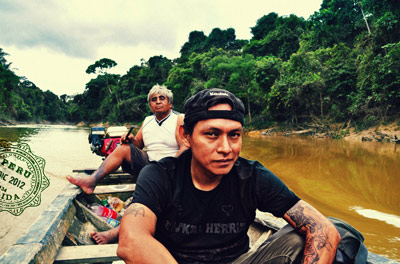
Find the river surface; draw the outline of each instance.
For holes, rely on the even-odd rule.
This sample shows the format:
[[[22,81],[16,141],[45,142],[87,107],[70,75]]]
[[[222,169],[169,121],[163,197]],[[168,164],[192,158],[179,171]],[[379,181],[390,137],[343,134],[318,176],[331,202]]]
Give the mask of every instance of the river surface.
[[[283,180],[296,194],[326,215],[343,219],[351,224],[364,234],[366,246],[369,250],[400,262],[400,146],[392,143],[358,142],[349,142],[341,140],[318,139],[299,137],[268,137],[256,138],[244,137],[241,156],[259,161]],[[21,125],[8,127],[0,127],[0,139],[16,142],[28,142],[33,154],[41,157],[46,161],[45,174],[50,180],[50,186],[42,192],[40,205],[36,207],[29,207],[19,216],[14,216],[7,212],[0,212],[1,221],[0,230],[0,255],[4,253],[31,225],[68,183],[65,179],[65,175],[70,174],[74,168],[97,168],[101,162],[101,157],[91,153],[88,142],[89,129],[60,125]]]

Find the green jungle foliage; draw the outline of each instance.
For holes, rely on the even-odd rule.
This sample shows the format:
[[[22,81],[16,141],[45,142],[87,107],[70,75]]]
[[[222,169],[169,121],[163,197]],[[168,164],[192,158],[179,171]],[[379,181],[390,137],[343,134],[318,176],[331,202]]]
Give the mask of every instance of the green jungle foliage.
[[[41,121],[45,120],[53,122],[68,120],[68,109],[65,98],[66,97],[60,98],[49,90],[44,92],[24,77],[20,77],[10,70],[11,63],[7,63],[5,56],[9,55],[0,48],[0,120],[35,121]]]
[[[123,76],[108,73],[107,70],[117,65],[115,61],[104,58],[87,67],[86,73],[95,75],[87,84],[84,93],[73,96],[65,95],[58,97],[49,91],[44,92],[23,77],[16,76],[9,68],[10,64],[5,60],[6,53],[0,48],[0,118],[25,121],[34,120],[65,121],[75,122],[84,121],[89,122],[108,121],[112,123],[139,122],[147,115],[151,113],[146,101],[149,89],[156,84],[164,84],[174,92],[174,109],[182,113],[185,100],[199,90],[214,87],[224,88],[234,93],[243,100],[246,107],[246,124],[255,127],[266,127],[275,122],[292,126],[298,126],[306,123],[325,124],[350,121],[367,126],[398,118],[400,111],[400,1],[394,0],[324,0],[319,11],[314,13],[308,20],[294,15],[286,16],[270,13],[258,19],[256,25],[250,29],[253,36],[250,40],[237,40],[233,27],[223,30],[215,27],[207,37],[202,31],[190,31],[188,41],[182,45],[179,58],[172,60],[162,56],[154,56],[134,66]]]

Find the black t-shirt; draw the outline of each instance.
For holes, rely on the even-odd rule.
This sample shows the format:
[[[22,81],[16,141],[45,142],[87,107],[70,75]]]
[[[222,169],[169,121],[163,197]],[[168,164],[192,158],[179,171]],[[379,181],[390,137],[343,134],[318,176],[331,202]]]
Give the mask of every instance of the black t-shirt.
[[[189,149],[177,158],[168,157],[156,162],[152,162],[141,170],[133,197],[133,202],[144,204],[152,210],[157,216],[156,237],[171,253],[179,263],[222,263],[231,261],[247,251],[249,247],[249,240],[247,233],[250,224],[254,221],[256,209],[272,213],[280,217],[300,199],[284,185],[282,181],[258,162],[239,158],[230,173],[224,176],[218,186],[210,191],[202,191],[196,188],[193,184],[190,172],[191,154]]]

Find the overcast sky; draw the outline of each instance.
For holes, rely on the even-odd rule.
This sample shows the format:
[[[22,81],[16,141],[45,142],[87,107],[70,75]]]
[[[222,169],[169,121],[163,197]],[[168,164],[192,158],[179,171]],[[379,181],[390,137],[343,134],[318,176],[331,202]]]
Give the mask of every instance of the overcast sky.
[[[118,63],[112,72],[123,75],[134,65],[139,65],[142,58],[147,61],[151,56],[162,55],[170,59],[179,57],[179,50],[188,39],[189,33],[194,30],[203,31],[207,36],[216,26],[224,30],[230,27],[235,29],[237,39],[248,39],[252,37],[250,28],[256,26],[256,21],[264,15],[274,12],[281,16],[293,14],[307,18],[321,7],[322,0],[249,0],[245,1],[231,0],[115,0],[58,0],[0,0],[0,48],[11,56],[6,56],[7,62],[12,62],[11,69],[19,76],[24,76],[44,91],[49,90],[58,95],[66,94],[71,95],[83,92],[88,81],[96,76],[85,74],[87,67],[102,58],[110,58]]]

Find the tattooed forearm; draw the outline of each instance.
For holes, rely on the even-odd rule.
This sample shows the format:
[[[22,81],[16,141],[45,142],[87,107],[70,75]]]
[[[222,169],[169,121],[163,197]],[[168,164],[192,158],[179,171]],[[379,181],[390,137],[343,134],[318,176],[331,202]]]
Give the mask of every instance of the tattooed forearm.
[[[287,213],[288,215],[293,221],[296,225],[295,227],[296,229],[297,230],[303,234],[305,234],[307,230],[308,229],[311,234],[315,233],[320,227],[320,226],[316,220],[312,217],[310,215],[306,215],[304,212],[305,208],[302,206],[297,204],[297,205],[292,207]]]
[[[306,203],[301,201],[294,206],[286,213],[290,221],[294,227],[297,231],[305,236],[305,241],[306,243],[304,251],[303,263],[317,263],[321,258],[322,253],[334,254],[334,247],[329,240],[327,223],[324,217],[317,211],[312,207]]]
[[[136,217],[140,215],[143,217],[145,216],[145,211],[143,206],[138,204],[133,204],[129,206],[124,215],[134,215]]]
[[[317,263],[319,259],[318,253],[315,250],[313,246],[313,243],[308,240],[306,240],[306,244],[305,246],[303,258],[302,263]]]
[[[306,238],[306,244],[304,252],[304,256],[303,263],[316,263],[320,260],[320,256],[318,252],[319,252],[324,249],[328,250],[329,252],[332,248],[332,246],[329,242],[328,237],[324,234],[320,234],[322,235],[311,236]]]

